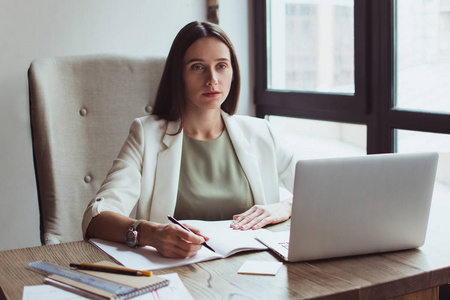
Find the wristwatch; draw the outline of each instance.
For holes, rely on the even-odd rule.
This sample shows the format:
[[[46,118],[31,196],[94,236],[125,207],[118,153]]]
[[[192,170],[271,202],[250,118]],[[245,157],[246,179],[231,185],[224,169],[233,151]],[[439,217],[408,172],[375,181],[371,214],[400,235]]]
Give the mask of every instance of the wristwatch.
[[[127,230],[125,236],[126,241],[127,245],[133,248],[137,248],[138,246],[138,234],[137,229],[140,224],[147,220],[136,220]]]

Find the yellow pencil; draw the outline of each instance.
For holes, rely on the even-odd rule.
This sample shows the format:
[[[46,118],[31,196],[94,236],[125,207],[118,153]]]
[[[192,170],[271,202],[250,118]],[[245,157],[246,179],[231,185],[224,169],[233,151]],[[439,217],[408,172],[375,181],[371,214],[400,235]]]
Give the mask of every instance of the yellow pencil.
[[[77,264],[71,263],[70,266],[78,269],[95,271],[99,271],[126,275],[143,276],[152,276],[152,271],[141,270],[137,270],[121,267],[109,266],[93,264],[83,263]]]

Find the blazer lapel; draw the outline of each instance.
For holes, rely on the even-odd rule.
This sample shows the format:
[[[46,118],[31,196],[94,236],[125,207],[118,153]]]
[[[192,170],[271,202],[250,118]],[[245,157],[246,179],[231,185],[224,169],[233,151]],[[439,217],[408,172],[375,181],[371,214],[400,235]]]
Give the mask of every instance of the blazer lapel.
[[[176,205],[181,161],[182,149],[183,131],[175,135],[168,134],[178,130],[179,122],[169,122],[164,136],[162,142],[165,149],[158,153],[157,160],[155,181],[151,209],[150,220],[157,222],[164,223],[168,222],[166,216],[173,214]]]
[[[232,119],[226,112],[222,112],[222,116],[228,131],[230,138],[239,161],[248,180],[252,191],[255,204],[266,204],[265,195],[263,191],[263,187],[261,178],[259,166],[256,158],[250,151],[250,146],[247,140],[243,134],[240,128]]]

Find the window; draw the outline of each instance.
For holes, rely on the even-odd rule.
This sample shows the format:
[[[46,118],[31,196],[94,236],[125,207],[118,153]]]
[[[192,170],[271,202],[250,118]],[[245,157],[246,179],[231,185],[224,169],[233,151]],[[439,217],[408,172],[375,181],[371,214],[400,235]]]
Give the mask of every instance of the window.
[[[321,92],[354,93],[354,65],[353,0],[341,1],[337,4],[312,1],[294,1],[272,0],[267,2],[269,6],[267,30],[268,44],[268,87],[272,89]]]
[[[308,159],[328,157],[360,156],[366,154],[366,126],[357,124],[351,124],[340,122],[334,122],[274,116],[268,116],[269,121],[277,130],[281,135],[285,144],[296,150],[302,159]]]
[[[365,32],[367,28],[363,13],[355,13],[364,11],[365,7],[360,1],[348,0],[268,0],[266,1],[255,1],[256,71],[256,111],[258,116],[263,117],[269,115],[285,116],[334,122],[365,125],[367,121],[367,87],[365,51]],[[359,19],[362,26],[355,26]]]
[[[257,116],[275,119],[284,126],[290,123],[292,133],[298,131],[298,126],[307,126],[306,120],[331,124],[339,128],[341,123],[355,125],[357,140],[365,139],[365,144],[361,149],[367,153],[437,151],[441,154],[439,173],[443,182],[450,182],[446,174],[450,173],[450,109],[450,0],[266,0],[254,2],[255,10],[256,74],[255,100]],[[279,121],[286,117],[297,119],[298,123],[291,121]]]
[[[402,108],[438,112],[450,112],[450,1],[397,0],[397,29],[396,66],[397,92],[396,105]]]

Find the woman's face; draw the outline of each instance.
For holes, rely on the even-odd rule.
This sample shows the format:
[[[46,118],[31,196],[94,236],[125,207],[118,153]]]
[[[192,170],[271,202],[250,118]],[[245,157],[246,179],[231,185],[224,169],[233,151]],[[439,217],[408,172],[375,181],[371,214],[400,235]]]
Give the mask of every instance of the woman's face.
[[[218,39],[211,37],[205,37],[194,42],[188,49],[185,54],[183,61],[183,75],[185,87],[186,109],[200,111],[220,109],[221,105],[228,96],[233,78],[233,72],[229,48],[222,42]]]

